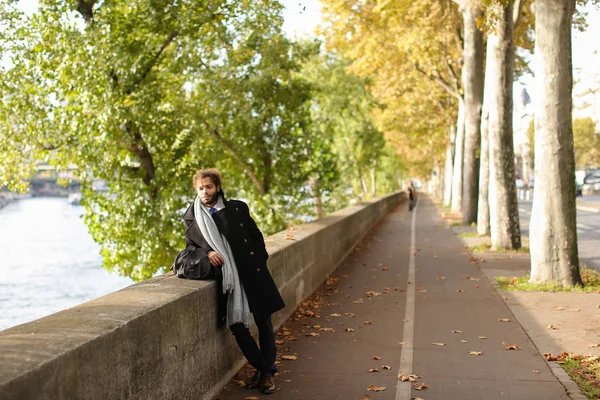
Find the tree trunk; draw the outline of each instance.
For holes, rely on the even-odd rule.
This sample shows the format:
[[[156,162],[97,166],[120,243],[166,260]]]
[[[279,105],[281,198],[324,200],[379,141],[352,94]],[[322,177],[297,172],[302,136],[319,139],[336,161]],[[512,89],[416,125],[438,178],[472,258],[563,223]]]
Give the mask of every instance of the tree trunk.
[[[514,72],[513,18],[513,5],[512,0],[506,6],[496,0],[488,7],[494,8],[495,24],[491,33],[488,37],[488,50],[492,52],[490,70],[489,135],[490,157],[490,176],[489,189],[490,207],[491,241],[493,248],[516,249],[521,247],[518,209],[515,182],[515,174],[512,119],[513,102],[512,91]]]
[[[463,170],[464,131],[465,125],[465,112],[464,99],[459,98],[459,103],[457,120],[454,156],[452,187],[451,212],[460,212],[462,207],[462,192]]]
[[[572,126],[572,66],[571,29],[574,7],[573,0],[538,0],[535,7],[536,29],[535,54],[539,55],[535,78],[536,90],[539,100],[535,102],[535,182],[530,230],[531,268],[531,282],[536,283],[548,281],[554,281],[566,286],[570,285],[581,284],[578,257],[578,250],[576,224],[575,181],[574,172],[575,168]]]
[[[448,206],[451,204],[452,192],[453,161],[453,155],[455,136],[454,126],[453,126],[452,121],[449,125],[450,134],[449,139],[446,150],[444,170],[444,182],[443,184],[444,188],[443,203]]]
[[[479,173],[479,155],[481,112],[483,97],[484,75],[483,62],[484,48],[483,33],[477,26],[477,19],[481,17],[482,13],[479,6],[468,6],[463,10],[464,34],[464,51],[463,80],[465,111],[465,125],[463,177],[462,208],[462,222],[469,225],[477,220]]]
[[[374,197],[376,197],[376,172],[377,160],[376,158],[373,162],[372,174],[371,176],[372,190],[371,190],[373,198]]]
[[[315,214],[320,218],[325,215],[322,205],[322,199],[319,185],[319,181],[313,176],[309,176],[309,186],[311,191],[311,195],[313,200],[313,209]]]
[[[487,82],[486,84],[486,89],[484,92],[484,101],[482,110],[481,125],[481,157],[480,162],[479,185],[478,213],[477,218],[477,232],[479,236],[486,236],[490,235],[489,193],[489,138],[488,134],[489,112],[486,97],[488,95]]]

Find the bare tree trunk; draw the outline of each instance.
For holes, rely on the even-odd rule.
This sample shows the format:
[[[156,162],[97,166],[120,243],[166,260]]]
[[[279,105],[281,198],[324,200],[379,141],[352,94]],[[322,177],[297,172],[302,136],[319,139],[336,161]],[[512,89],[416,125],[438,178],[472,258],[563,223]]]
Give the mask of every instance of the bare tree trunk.
[[[495,20],[492,31],[488,37],[488,50],[492,52],[492,62],[489,69],[490,73],[489,132],[490,158],[490,181],[489,189],[490,209],[491,241],[493,248],[516,249],[521,248],[521,242],[515,180],[512,117],[513,102],[512,91],[514,72],[513,18],[513,5],[512,0],[505,5],[498,0],[494,0],[489,7],[494,10]]]
[[[484,92],[484,101],[482,110],[481,125],[481,154],[479,180],[479,196],[477,222],[477,232],[479,236],[486,236],[490,235],[489,191],[489,138],[488,134],[489,112],[486,97],[488,95],[487,82],[486,83],[486,89]]]
[[[309,176],[309,186],[311,191],[311,195],[313,200],[313,210],[315,214],[320,218],[325,215],[322,205],[322,199],[319,185],[319,181],[313,176]]]
[[[374,198],[376,195],[376,172],[377,160],[376,158],[373,162],[373,165],[371,177],[372,191],[371,189],[372,195]]]
[[[535,74],[536,90],[540,100],[535,103],[535,182],[532,213],[530,225],[531,273],[530,281],[536,283],[548,281],[555,281],[565,286],[581,284],[578,257],[578,249],[576,225],[575,182],[574,172],[575,168],[572,126],[572,59],[571,34],[572,16],[574,9],[573,0],[538,0],[535,7],[536,27],[535,51],[539,58]]]
[[[448,206],[451,204],[452,192],[453,161],[453,155],[455,136],[454,126],[453,126],[452,121],[449,125],[450,134],[449,139],[446,150],[444,170],[444,188],[443,203]]]
[[[462,11],[464,26],[464,51],[463,80],[465,111],[465,125],[463,179],[462,208],[462,222],[469,225],[477,220],[479,175],[479,155],[481,110],[483,99],[484,71],[483,62],[484,48],[483,33],[477,26],[477,20],[482,14],[480,7],[476,4],[468,6]]]
[[[452,187],[451,212],[460,212],[462,205],[462,192],[463,170],[464,131],[465,125],[465,112],[464,99],[459,97],[458,117],[457,118],[456,134],[454,156]]]

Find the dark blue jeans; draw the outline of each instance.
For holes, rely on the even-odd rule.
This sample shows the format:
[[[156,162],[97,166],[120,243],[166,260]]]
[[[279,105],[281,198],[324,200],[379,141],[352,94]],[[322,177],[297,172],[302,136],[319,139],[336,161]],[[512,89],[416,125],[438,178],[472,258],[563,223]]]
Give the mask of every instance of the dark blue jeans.
[[[231,325],[230,328],[242,352],[248,361],[257,371],[261,371],[265,376],[273,376],[277,371],[275,366],[276,354],[275,334],[272,326],[271,315],[263,316],[258,316],[254,313],[254,319],[259,332],[259,339],[260,349],[248,329],[241,323]]]

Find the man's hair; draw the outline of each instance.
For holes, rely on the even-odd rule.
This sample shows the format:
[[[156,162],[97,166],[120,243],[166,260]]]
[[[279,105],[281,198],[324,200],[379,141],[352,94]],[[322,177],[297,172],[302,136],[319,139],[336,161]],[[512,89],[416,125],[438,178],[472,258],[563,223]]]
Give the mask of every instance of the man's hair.
[[[217,169],[212,168],[208,169],[201,169],[197,170],[193,178],[193,185],[196,190],[201,180],[208,177],[211,178],[212,182],[221,189],[222,189],[221,179],[221,175]]]

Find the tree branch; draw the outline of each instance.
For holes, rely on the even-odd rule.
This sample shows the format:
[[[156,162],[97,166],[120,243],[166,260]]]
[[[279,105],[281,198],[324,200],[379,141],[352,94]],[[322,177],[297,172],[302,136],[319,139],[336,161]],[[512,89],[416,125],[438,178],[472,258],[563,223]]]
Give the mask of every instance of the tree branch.
[[[520,21],[521,12],[521,8],[524,2],[523,0],[515,0],[513,6],[513,17],[512,15],[513,22],[513,29],[516,29],[517,26]]]
[[[252,181],[259,192],[260,195],[263,196],[267,194],[263,185],[258,178],[250,169],[247,165],[228,142],[226,139],[221,136],[219,132],[212,127],[207,121],[201,120],[211,135],[217,139],[225,148],[232,156],[244,169]]]
[[[147,65],[146,65],[142,74],[133,85],[131,89],[126,92],[129,94],[133,91],[133,88],[137,86],[144,81],[152,69],[156,64],[158,60],[164,51],[173,41],[177,35],[177,32],[173,32],[166,38],[161,47]]]
[[[88,26],[91,26],[93,23],[93,19],[94,15],[93,12],[93,8],[97,0],[77,0],[77,6],[76,10],[81,14],[85,21]]]
[[[147,147],[140,133],[134,129],[134,127],[130,120],[124,123],[124,128],[133,140],[129,147],[129,151],[136,155],[139,159],[142,170],[144,170],[145,174],[143,181],[146,185],[150,184],[155,175],[155,168],[152,156]]]
[[[432,81],[436,83],[442,87],[447,93],[457,98],[458,99],[462,98],[460,92],[454,88],[447,82],[442,78],[438,71],[438,76],[434,76],[433,74],[430,74],[423,70],[415,62],[414,66],[416,70],[427,77]]]

